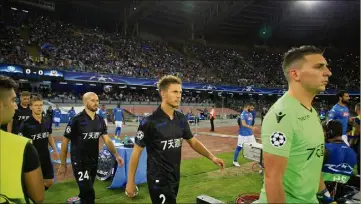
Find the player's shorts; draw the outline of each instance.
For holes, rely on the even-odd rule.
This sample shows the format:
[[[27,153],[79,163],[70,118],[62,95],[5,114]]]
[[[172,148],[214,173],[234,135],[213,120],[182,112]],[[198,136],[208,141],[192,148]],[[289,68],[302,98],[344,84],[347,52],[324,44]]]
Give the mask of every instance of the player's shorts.
[[[342,135],[342,139],[349,147],[350,145],[348,141],[348,136],[346,135]]]
[[[75,160],[72,160],[72,165],[74,176],[77,182],[79,189],[80,192],[78,197],[80,198],[83,203],[95,203],[95,192],[93,186],[95,179],[97,171],[97,162],[93,162],[92,164],[84,164],[83,162]]]
[[[108,126],[108,122],[106,118],[104,118],[105,125]]]
[[[121,121],[115,121],[115,126],[118,127],[122,128],[122,126],[123,122]]]
[[[176,204],[176,200],[178,192],[179,187],[179,183],[180,182],[171,184],[160,179],[156,179],[148,177],[147,178],[148,188],[151,199],[153,204]]]
[[[52,179],[54,178],[54,174],[53,165],[50,158],[50,155],[47,157],[40,158],[41,168],[43,176],[43,179]]]
[[[245,136],[238,135],[238,141],[237,145],[240,147],[243,147],[243,143],[256,143],[256,140],[254,136],[255,135]]]
[[[59,123],[60,122],[60,118],[56,117],[54,117],[53,122],[55,123]]]

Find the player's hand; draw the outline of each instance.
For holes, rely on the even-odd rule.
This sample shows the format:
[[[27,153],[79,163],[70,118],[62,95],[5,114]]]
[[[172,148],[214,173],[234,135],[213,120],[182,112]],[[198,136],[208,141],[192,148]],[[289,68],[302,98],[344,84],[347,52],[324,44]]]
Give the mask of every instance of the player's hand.
[[[58,176],[61,175],[65,176],[65,175],[67,171],[67,165],[65,164],[60,164],[57,174]]]
[[[258,127],[254,126],[252,128],[253,133],[254,132],[258,131]]]
[[[212,160],[213,163],[221,167],[221,170],[223,170],[225,165],[224,166],[224,161],[223,160],[216,157],[215,156]]]
[[[59,160],[60,158],[59,154],[57,153],[59,152],[54,151],[53,154],[54,160]]]
[[[124,164],[124,160],[117,154],[115,158],[118,163],[118,164],[121,168]]]
[[[133,182],[127,182],[125,191],[126,195],[130,198],[133,198],[136,194],[136,184]]]

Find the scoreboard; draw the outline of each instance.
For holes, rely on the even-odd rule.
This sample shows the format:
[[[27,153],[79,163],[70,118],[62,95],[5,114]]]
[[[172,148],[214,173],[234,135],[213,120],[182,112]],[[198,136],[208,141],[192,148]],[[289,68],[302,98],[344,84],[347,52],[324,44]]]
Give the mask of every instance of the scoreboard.
[[[53,69],[44,69],[36,67],[25,66],[13,65],[8,65],[4,64],[6,65],[0,65],[0,74],[8,75],[13,76],[22,77],[26,79],[30,79],[49,80],[63,80],[64,76],[64,73],[60,71]]]

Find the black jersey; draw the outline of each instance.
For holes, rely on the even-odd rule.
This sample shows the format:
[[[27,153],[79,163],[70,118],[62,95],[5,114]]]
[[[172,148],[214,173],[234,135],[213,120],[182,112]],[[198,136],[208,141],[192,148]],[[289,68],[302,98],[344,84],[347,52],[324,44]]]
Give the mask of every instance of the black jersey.
[[[32,116],[30,116],[27,120],[23,121],[19,128],[19,135],[21,135],[27,138],[31,139],[33,144],[37,150],[39,155],[39,157],[42,161],[43,158],[49,158],[50,155],[48,147],[49,141],[49,136],[52,134],[51,119],[47,117],[42,117],[41,123],[38,121]]]
[[[13,119],[12,129],[12,133],[17,134],[19,133],[19,129],[22,122],[28,119],[32,114],[32,113],[29,107],[25,108],[23,108],[19,103],[18,108],[15,112]]]
[[[163,182],[165,179],[167,183],[175,183],[179,182],[180,176],[181,152],[182,143],[183,139],[191,139],[193,136],[185,116],[181,113],[177,111],[174,111],[174,117],[172,121],[167,114],[158,106],[158,109],[149,116],[144,118],[140,123],[135,140],[136,144],[142,147],[146,147],[147,153],[147,173],[148,177],[152,177],[154,179],[162,178]]]
[[[99,137],[107,134],[107,128],[104,121],[100,115],[96,114],[93,121],[88,114],[84,110],[78,114],[71,119],[68,124],[65,131],[64,136],[70,140],[71,140],[71,159],[75,161],[81,162],[87,164],[92,164],[98,161],[99,147]]]

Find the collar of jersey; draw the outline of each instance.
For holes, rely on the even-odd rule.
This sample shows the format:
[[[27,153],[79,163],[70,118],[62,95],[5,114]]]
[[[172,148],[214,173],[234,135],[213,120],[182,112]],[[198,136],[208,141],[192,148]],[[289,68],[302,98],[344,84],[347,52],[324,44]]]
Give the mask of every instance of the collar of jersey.
[[[163,110],[160,105],[159,105],[156,112],[158,115],[166,118],[170,120],[171,120],[169,116],[169,115],[166,114]],[[176,113],[174,112],[176,112],[174,109],[173,116],[173,121],[176,117]]]

